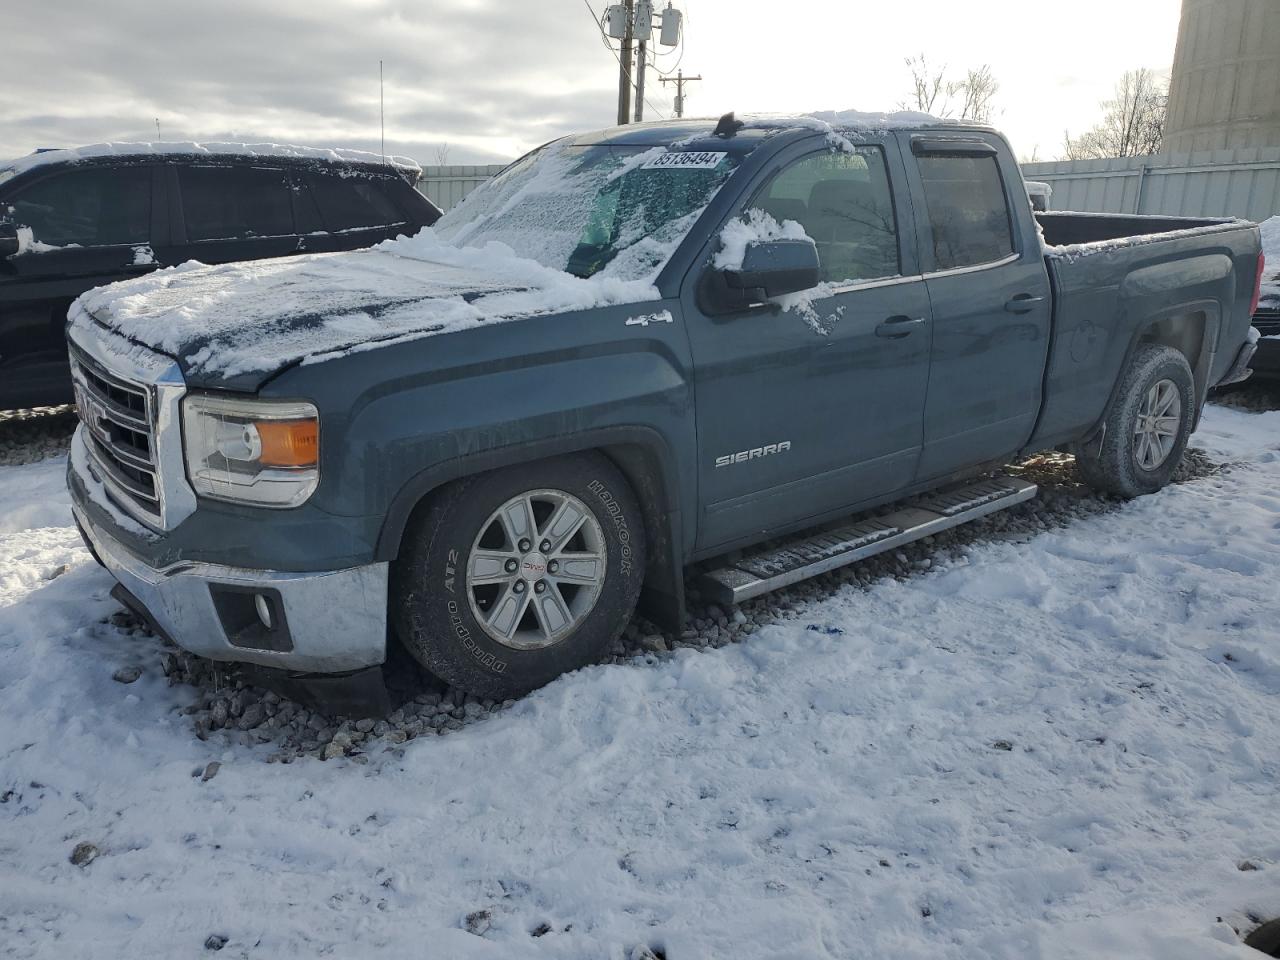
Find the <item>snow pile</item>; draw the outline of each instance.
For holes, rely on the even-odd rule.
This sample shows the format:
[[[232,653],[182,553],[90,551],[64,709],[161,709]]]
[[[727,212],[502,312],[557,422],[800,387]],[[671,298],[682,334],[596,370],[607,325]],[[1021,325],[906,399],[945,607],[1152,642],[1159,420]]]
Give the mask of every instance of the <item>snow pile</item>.
[[[262,749],[196,740],[182,711],[192,692],[166,685],[156,666],[157,640],[111,626],[110,581],[78,544],[54,463],[0,469],[0,925],[15,956],[190,956],[213,936],[234,956],[419,956],[509,958],[624,959],[643,944],[673,957],[804,958],[892,957],[907,960],[1241,960],[1231,924],[1280,915],[1280,841],[1274,821],[1280,710],[1280,526],[1280,414],[1253,416],[1210,407],[1197,440],[1239,467],[1029,541],[993,543],[913,580],[845,588],[730,648],[577,671],[486,722],[374,754],[364,767],[350,760],[265,765]],[[141,679],[125,684],[111,675],[140,667]]]
[[[1262,246],[1266,261],[1260,306],[1274,310],[1280,310],[1280,215],[1269,219],[1261,224]]]
[[[282,157],[312,159],[337,163],[389,164],[402,173],[416,179],[421,175],[421,167],[412,158],[397,156],[386,157],[365,151],[336,148],[319,148],[269,143],[255,143],[162,141],[158,142],[105,142],[75,148],[38,151],[13,160],[0,160],[0,183],[40,166],[110,157],[184,156],[215,157],[222,156],[259,158]]]
[[[491,243],[482,248],[460,247],[441,241],[429,227],[414,237],[383,242],[372,249],[209,266],[191,262],[88,292],[71,311],[71,324],[90,329],[94,318],[131,340],[183,358],[192,372],[230,376],[257,370],[274,370],[286,364],[359,346],[450,332],[537,315],[657,299],[658,292],[649,281],[624,281],[602,275],[585,280],[519,257],[503,244]]]

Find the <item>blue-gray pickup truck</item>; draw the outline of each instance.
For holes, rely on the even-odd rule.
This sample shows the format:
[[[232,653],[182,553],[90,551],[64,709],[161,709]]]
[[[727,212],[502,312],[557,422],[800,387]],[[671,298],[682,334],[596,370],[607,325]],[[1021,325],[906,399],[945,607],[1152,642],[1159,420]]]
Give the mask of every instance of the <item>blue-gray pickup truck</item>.
[[[1050,448],[1073,451],[1086,482],[1124,498],[1156,492],[1170,480],[1211,387],[1245,377],[1256,338],[1248,317],[1258,278],[1260,231],[1248,222],[1033,213],[1009,144],[989,128],[894,116],[828,115],[645,123],[557,140],[517,161],[422,233],[361,251],[216,266],[188,264],[87,293],[73,305],[68,326],[80,417],[68,468],[74,511],[91,551],[121,584],[117,596],[179,645],[199,654],[341,685],[367,683],[398,643],[432,673],[482,697],[511,698],[606,654],[638,604],[649,617],[674,626],[684,615],[685,576],[698,576],[701,594],[731,604],[1028,499],[1035,487],[998,471],[1014,457]]]

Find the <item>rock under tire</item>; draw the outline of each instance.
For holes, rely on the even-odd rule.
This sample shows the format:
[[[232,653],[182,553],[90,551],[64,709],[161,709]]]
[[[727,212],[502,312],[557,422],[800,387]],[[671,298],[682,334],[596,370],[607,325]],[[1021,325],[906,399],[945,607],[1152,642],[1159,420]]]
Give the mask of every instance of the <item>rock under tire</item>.
[[[463,478],[437,491],[409,522],[400,556],[392,568],[391,620],[405,649],[432,674],[474,695],[500,700],[523,695],[566,672],[602,659],[630,619],[637,602],[645,568],[644,526],[638,503],[624,476],[605,456],[593,452],[560,457]],[[567,635],[540,649],[514,649],[496,640],[479,621],[467,582],[466,573],[473,549],[494,512],[510,499],[532,491],[561,491],[587,507],[598,525],[605,562],[603,579],[593,605]]]
[[[1138,347],[1124,375],[1114,404],[1106,419],[1102,442],[1091,452],[1077,451],[1077,468],[1083,480],[1096,490],[1126,498],[1131,498],[1156,492],[1169,483],[1183,456],[1194,422],[1196,395],[1193,375],[1185,356],[1174,348],[1157,344],[1143,344]],[[1150,390],[1163,381],[1170,381],[1177,390],[1180,419],[1171,450],[1155,469],[1146,469],[1139,462],[1139,443],[1135,436],[1141,409]]]

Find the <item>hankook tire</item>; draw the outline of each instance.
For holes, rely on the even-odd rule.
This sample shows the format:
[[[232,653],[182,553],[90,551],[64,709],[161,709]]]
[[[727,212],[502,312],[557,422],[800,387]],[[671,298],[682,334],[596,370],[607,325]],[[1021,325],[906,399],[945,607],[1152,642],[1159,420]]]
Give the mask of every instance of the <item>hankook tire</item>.
[[[1189,438],[1195,413],[1195,385],[1190,367],[1182,352],[1165,345],[1143,344],[1138,347],[1122,379],[1115,403],[1106,420],[1102,442],[1094,452],[1077,452],[1077,468],[1085,482],[1100,491],[1130,498],[1158,491],[1168,483],[1181,460]]]
[[[391,616],[402,644],[423,666],[442,679],[477,696],[502,699],[523,695],[564,673],[602,658],[630,619],[642,585],[645,560],[643,519],[633,493],[620,471],[603,455],[585,452],[463,478],[438,491],[412,518],[392,579]]]

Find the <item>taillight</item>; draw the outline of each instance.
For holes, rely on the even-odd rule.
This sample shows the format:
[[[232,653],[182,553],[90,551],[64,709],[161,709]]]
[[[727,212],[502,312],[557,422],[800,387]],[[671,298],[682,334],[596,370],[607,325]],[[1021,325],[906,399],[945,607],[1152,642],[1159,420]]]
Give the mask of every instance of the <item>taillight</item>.
[[[1266,263],[1264,253],[1260,253],[1258,257],[1258,264],[1254,290],[1249,313],[1251,317],[1255,314],[1261,298],[1261,289]]]

